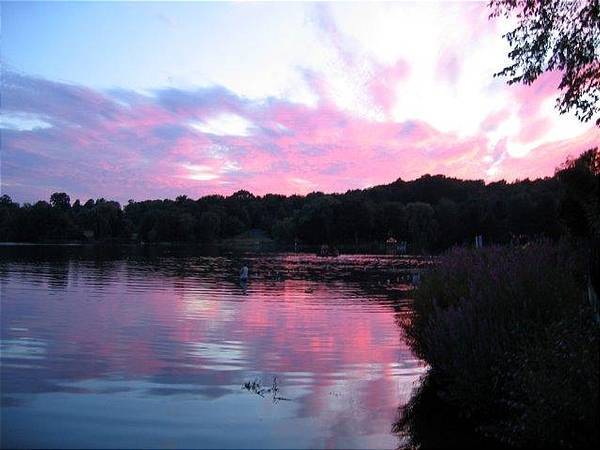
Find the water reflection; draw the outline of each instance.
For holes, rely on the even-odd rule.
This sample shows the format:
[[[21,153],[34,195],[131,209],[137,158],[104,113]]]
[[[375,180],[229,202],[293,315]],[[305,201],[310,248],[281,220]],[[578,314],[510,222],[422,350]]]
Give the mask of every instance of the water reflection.
[[[333,260],[297,255],[225,255],[199,256],[188,250],[110,249],[105,255],[86,248],[31,248],[26,249],[0,248],[1,318],[2,446],[239,447],[397,447],[398,439],[390,432],[398,404],[406,400],[423,369],[400,338],[395,321],[407,311],[407,288],[399,283],[392,296],[386,281],[423,262],[384,257],[343,257]],[[291,401],[271,402],[240,388],[253,379],[268,385],[277,376],[279,395]],[[250,281],[243,287],[238,280],[241,258],[250,266]]]
[[[467,417],[456,407],[444,400],[445,394],[441,386],[437,384],[433,377],[428,374],[422,377],[421,381],[408,402],[399,407],[397,420],[393,426],[393,431],[403,438],[401,448],[420,449],[505,449],[509,448],[498,441],[483,436],[481,432],[477,432],[476,424]]]

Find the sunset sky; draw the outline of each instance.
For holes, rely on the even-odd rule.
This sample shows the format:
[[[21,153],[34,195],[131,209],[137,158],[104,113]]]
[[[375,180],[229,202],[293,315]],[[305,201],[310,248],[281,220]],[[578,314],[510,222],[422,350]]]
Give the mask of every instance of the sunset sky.
[[[504,80],[492,76],[505,65],[508,48],[501,36],[511,25],[505,21],[489,21],[486,3],[86,3],[2,3],[1,192],[20,202],[47,199],[52,192],[65,191],[74,198],[106,197],[124,202],[128,199],[173,198],[181,193],[193,197],[214,193],[229,194],[244,188],[256,194],[279,193],[338,192],[417,177],[427,173],[488,180],[548,176],[568,156],[575,156],[600,142],[600,128],[553,110],[560,74],[548,73],[531,86],[507,86]]]

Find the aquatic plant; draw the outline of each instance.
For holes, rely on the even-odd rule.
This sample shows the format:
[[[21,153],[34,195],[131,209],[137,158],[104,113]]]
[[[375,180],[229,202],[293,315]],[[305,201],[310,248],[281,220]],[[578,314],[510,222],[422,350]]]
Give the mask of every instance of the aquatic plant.
[[[252,381],[248,381],[243,384],[241,388],[256,394],[261,397],[265,398],[266,394],[272,394],[272,398],[274,403],[276,403],[282,400],[285,401],[290,401],[291,399],[278,395],[279,391],[279,385],[277,381],[277,377],[275,375],[273,378],[271,387],[267,388],[263,386],[259,379],[255,379]]]

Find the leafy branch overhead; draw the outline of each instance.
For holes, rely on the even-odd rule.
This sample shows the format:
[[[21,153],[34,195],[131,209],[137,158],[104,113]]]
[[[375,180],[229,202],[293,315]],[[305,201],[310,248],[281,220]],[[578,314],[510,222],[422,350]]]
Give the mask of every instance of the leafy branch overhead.
[[[584,122],[596,118],[596,125],[600,126],[600,80],[600,0],[491,0],[489,4],[492,11],[490,17],[516,18],[516,28],[504,35],[511,48],[508,55],[512,63],[494,75],[508,77],[508,84],[519,83],[530,85],[544,72],[559,71],[563,74],[558,88],[562,91],[557,101],[557,107],[561,114],[573,110],[578,119]]]

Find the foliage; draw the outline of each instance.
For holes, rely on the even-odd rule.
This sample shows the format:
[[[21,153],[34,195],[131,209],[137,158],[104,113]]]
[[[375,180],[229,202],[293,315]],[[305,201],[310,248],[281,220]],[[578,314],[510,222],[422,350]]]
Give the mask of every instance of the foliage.
[[[555,239],[567,232],[573,236],[598,238],[600,227],[600,175],[597,149],[592,149],[563,164],[552,178],[492,183],[426,175],[409,183],[400,179],[390,184],[338,194],[311,193],[306,196],[255,195],[242,190],[229,196],[211,195],[194,200],[183,195],[171,200],[129,201],[123,209],[119,203],[103,199],[71,202],[67,193],[53,193],[49,202],[40,201],[32,205],[14,203],[7,194],[0,197],[0,241],[39,242],[51,240],[128,240],[133,238],[147,242],[208,242],[244,234],[257,228],[285,245],[297,242],[307,244],[358,245],[384,241],[391,236],[400,241],[407,241],[411,252],[427,252],[444,250],[456,244],[471,243],[475,235],[482,234],[486,243],[506,243],[541,237]]]
[[[599,388],[598,329],[585,296],[585,252],[563,243],[557,246],[543,242],[524,246],[489,247],[479,250],[456,248],[442,257],[439,265],[430,272],[417,292],[412,319],[403,324],[409,342],[417,355],[429,363],[431,375],[440,386],[440,398],[459,410],[465,419],[474,422],[479,433],[516,446],[542,446],[587,447],[598,443],[598,398]]]
[[[565,222],[568,227],[575,235],[600,238],[600,158],[597,147],[584,152],[579,158],[565,162],[557,172],[557,176],[565,188],[565,195],[560,216]]]
[[[71,207],[70,202],[70,198],[67,194],[63,192],[64,193],[53,193],[50,198],[50,203],[53,207],[66,210],[70,208]]]
[[[377,242],[383,243],[389,236],[408,243],[410,252],[443,250],[454,244],[471,242],[475,234],[483,234],[487,242],[509,243],[517,235],[556,237],[561,233],[558,214],[561,186],[558,177],[511,183],[499,182],[486,185],[481,181],[460,180],[443,176],[424,176],[408,183],[402,180],[368,189],[348,191],[344,194],[325,194],[317,192],[305,196],[253,195],[246,191],[240,191],[230,196],[210,195],[195,200],[184,196],[163,200],[129,201],[123,208],[116,202],[103,199],[71,202],[67,193],[56,193],[51,196],[51,203],[39,202],[34,205],[19,205],[5,195],[0,199],[0,241],[41,242],[51,240],[122,240],[136,239],[148,242],[204,242],[233,237],[258,228],[283,244],[300,243],[314,245],[328,244],[357,246]]]
[[[408,236],[412,242],[414,242],[417,249],[421,250],[426,247],[427,243],[432,242],[437,234],[438,223],[435,219],[435,211],[429,204],[421,202],[413,202],[406,205],[407,225]]]
[[[517,83],[531,84],[543,73],[549,71],[561,71],[562,79],[558,88],[563,90],[557,102],[558,110],[563,113],[574,109],[577,117],[584,122],[592,119],[600,110],[600,1],[594,0],[491,0],[489,4],[492,12],[492,16],[516,16],[517,26],[505,36],[511,48],[508,56],[512,63],[495,75],[509,76],[508,84]],[[600,127],[600,117],[596,122]]]

